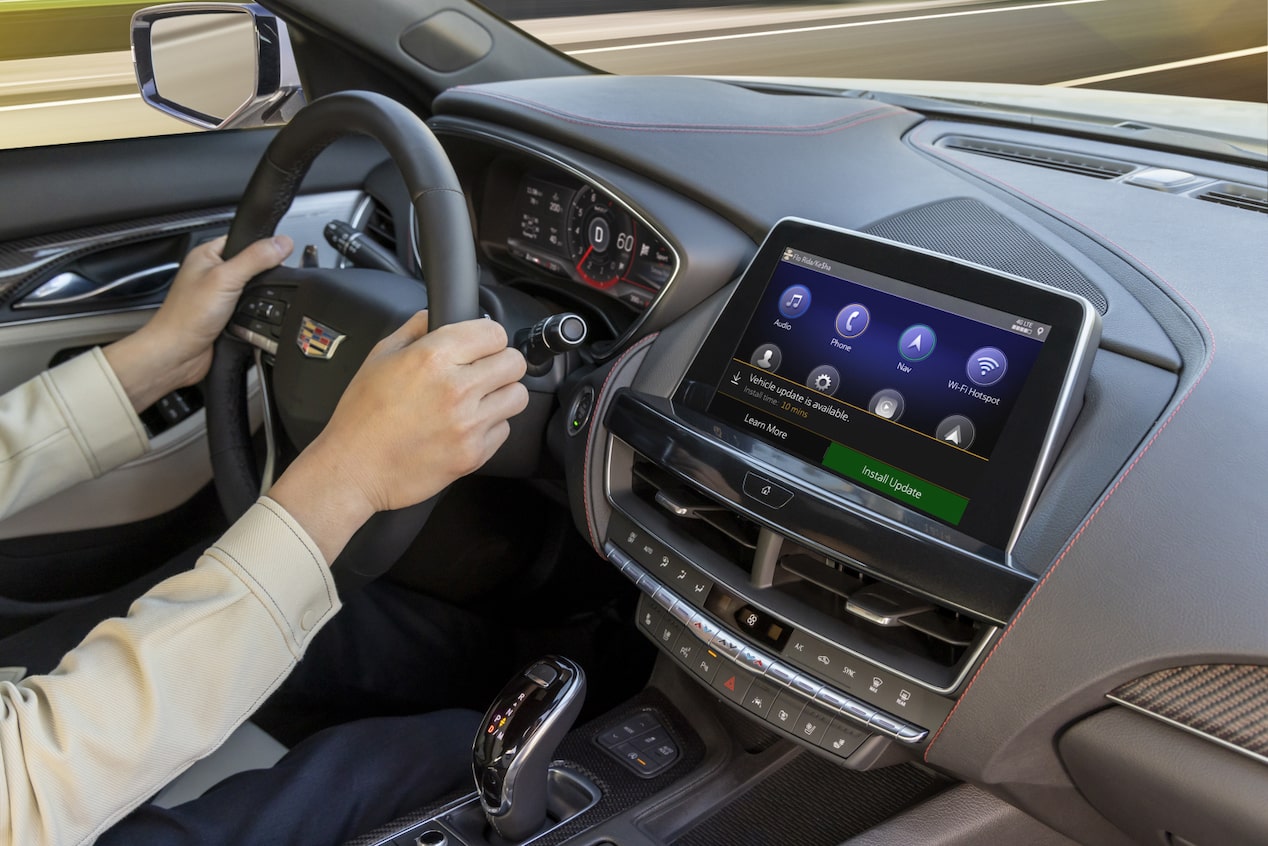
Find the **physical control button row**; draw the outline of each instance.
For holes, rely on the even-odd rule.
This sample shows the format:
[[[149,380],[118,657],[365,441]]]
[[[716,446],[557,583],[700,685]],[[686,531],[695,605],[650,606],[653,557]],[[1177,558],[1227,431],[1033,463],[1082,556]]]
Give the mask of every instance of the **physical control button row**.
[[[609,559],[653,601],[640,603],[639,622],[645,633],[725,697],[773,724],[845,758],[872,732],[881,733],[909,744],[919,744],[928,734],[927,730],[880,711],[742,643],[690,603],[648,576],[639,564],[612,543],[605,546]]]
[[[610,755],[636,774],[645,778],[653,776],[672,765],[679,758],[679,751],[676,743],[654,714],[643,712],[595,736],[594,741]]]

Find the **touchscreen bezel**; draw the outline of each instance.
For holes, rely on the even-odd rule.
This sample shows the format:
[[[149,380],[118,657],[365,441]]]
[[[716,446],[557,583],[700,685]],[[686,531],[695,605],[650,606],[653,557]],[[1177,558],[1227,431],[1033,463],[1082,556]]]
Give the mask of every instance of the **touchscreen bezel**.
[[[873,236],[788,217],[774,226],[741,278],[678,387],[674,401],[728,427],[728,440],[773,446],[784,471],[805,478],[804,469],[813,468],[815,477],[824,469],[707,413],[725,373],[732,368],[737,346],[758,309],[787,248],[827,259],[846,271],[857,269],[995,310],[1036,320],[1052,328],[995,446],[975,498],[954,532],[1008,555],[1080,405],[1092,357],[1100,336],[1100,315],[1085,298],[978,265]],[[876,492],[843,478],[834,491],[867,511],[877,506]],[[892,520],[895,508],[910,515],[909,526],[928,526],[931,516],[887,499],[884,511]]]

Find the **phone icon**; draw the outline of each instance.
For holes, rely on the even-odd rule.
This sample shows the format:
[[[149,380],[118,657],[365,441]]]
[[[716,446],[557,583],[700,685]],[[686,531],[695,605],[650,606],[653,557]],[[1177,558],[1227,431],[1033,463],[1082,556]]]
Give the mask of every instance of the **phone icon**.
[[[835,327],[838,334],[845,338],[855,338],[863,334],[870,324],[870,311],[861,304],[855,303],[846,306],[837,315]]]

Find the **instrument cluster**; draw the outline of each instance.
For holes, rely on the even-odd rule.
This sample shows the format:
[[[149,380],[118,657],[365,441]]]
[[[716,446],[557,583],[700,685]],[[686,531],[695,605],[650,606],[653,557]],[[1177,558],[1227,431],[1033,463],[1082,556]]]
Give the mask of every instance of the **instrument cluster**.
[[[639,311],[646,310],[677,270],[677,257],[666,241],[627,206],[601,189],[563,173],[522,172],[515,183],[513,202],[487,205],[486,217],[503,218],[491,229],[504,234],[504,248],[510,259],[553,276],[590,287]]]

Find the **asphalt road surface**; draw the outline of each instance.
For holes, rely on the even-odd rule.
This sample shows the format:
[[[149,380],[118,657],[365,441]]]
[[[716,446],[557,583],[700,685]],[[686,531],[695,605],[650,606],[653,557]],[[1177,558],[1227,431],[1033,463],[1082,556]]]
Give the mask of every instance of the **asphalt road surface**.
[[[697,8],[534,19],[520,22],[527,30],[597,68],[614,72],[755,75],[952,80],[1090,87],[1268,103],[1268,5],[1259,0],[894,0],[887,2],[845,2],[814,6],[782,4]],[[127,51],[0,62],[0,146],[24,146],[180,131],[189,127],[146,107],[138,98]]]
[[[921,3],[841,3],[810,8],[785,7],[685,10],[524,21],[524,28],[586,62],[612,72],[808,76],[950,80],[1050,85],[1094,78],[1089,87],[1268,102],[1268,5],[1261,0],[1052,0],[1002,3],[935,0]]]

